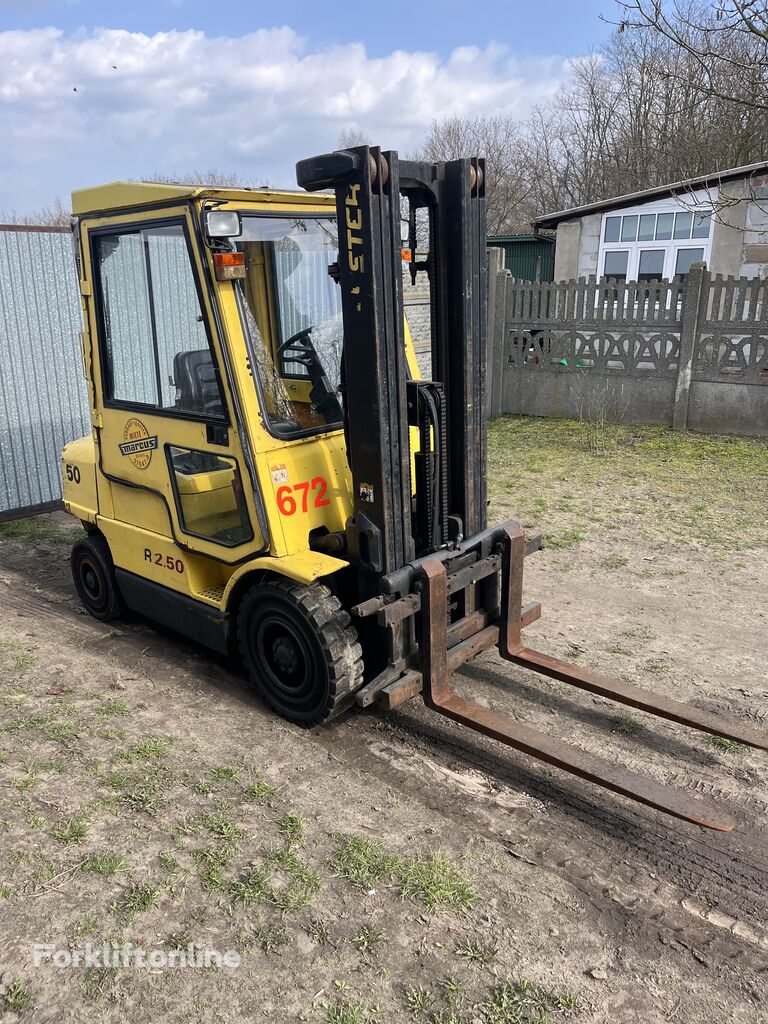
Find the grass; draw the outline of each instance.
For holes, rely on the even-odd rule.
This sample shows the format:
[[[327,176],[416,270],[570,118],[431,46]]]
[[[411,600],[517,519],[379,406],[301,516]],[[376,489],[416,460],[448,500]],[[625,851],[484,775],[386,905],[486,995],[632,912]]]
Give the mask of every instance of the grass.
[[[651,674],[656,674],[661,675],[668,671],[668,663],[662,659],[651,659],[642,666],[643,670]]]
[[[321,886],[320,876],[292,850],[273,851],[269,856],[267,863],[272,870],[272,879],[284,884],[270,886],[267,897],[274,905],[284,911],[294,911],[310,905]]]
[[[326,1024],[380,1024],[381,1020],[379,1008],[370,1005],[357,1000],[336,1000],[333,1004],[324,1006]]]
[[[337,847],[335,855],[329,866],[337,873],[361,888],[369,889],[385,881],[391,881],[398,864],[398,859],[387,853],[378,842],[350,834],[334,833],[332,837]]]
[[[52,836],[60,842],[66,845],[79,842],[87,836],[89,830],[87,821],[81,817],[74,817],[52,829]]]
[[[316,918],[311,920],[306,930],[309,936],[320,945],[326,945],[331,944],[331,933],[328,925],[322,918]]]
[[[285,929],[277,926],[267,925],[256,929],[254,933],[254,938],[260,949],[267,954],[278,953],[289,944],[290,940],[288,935]]]
[[[582,529],[570,528],[557,533],[547,533],[544,538],[545,546],[557,549],[564,549],[573,547],[586,539],[586,535]]]
[[[428,910],[433,911],[440,907],[445,907],[461,911],[470,910],[477,898],[477,894],[469,878],[457,867],[442,854],[433,852],[426,857],[415,855],[399,867],[398,873],[402,895],[406,898],[417,899],[424,903]]]
[[[231,902],[248,904],[257,900],[265,899],[269,891],[269,869],[265,866],[258,868],[251,869],[238,879],[230,881],[227,888]]]
[[[9,984],[4,994],[0,996],[0,1007],[3,1011],[11,1013],[20,1014],[29,1009],[34,1005],[34,998],[29,988],[18,978],[14,978]]]
[[[627,736],[635,736],[646,730],[646,725],[634,716],[627,714],[622,714],[615,717],[613,721],[612,732]]]
[[[744,751],[744,745],[738,741],[733,740],[717,735],[711,735],[709,738],[710,743],[721,752],[729,754],[742,754]]]
[[[617,553],[609,556],[600,562],[600,567],[605,570],[612,571],[626,567],[629,563],[629,557],[625,555]]]
[[[81,989],[85,1000],[90,1003],[98,1003],[107,996],[112,989],[116,979],[116,969],[107,967],[85,967],[81,979]]]
[[[608,653],[623,655],[624,656],[629,656],[633,654],[632,650],[624,645],[617,643],[612,643],[605,648]]]
[[[159,854],[160,865],[164,870],[170,874],[175,874],[179,872],[181,868],[178,860],[171,854],[165,851]]]
[[[27,669],[35,666],[38,660],[38,656],[33,654],[29,651],[15,638],[0,640],[0,651],[7,655],[10,659],[15,667],[21,670]]]
[[[360,952],[365,954],[369,953],[374,954],[385,941],[385,937],[383,933],[369,926],[363,926],[357,933],[352,940]]]
[[[218,810],[210,812],[204,812],[200,818],[200,824],[202,828],[208,831],[217,838],[231,842],[240,841],[245,835],[245,831],[233,821],[233,810],[228,804],[221,804]]]
[[[131,714],[132,710],[128,704],[118,699],[112,698],[107,698],[100,703],[98,710],[101,715],[107,716],[124,717]]]
[[[119,801],[131,810],[145,813],[151,816],[157,815],[167,804],[167,799],[158,792],[160,784],[159,780],[152,778],[146,778],[137,780],[125,780],[124,788],[119,797]]]
[[[497,955],[497,947],[478,940],[470,939],[456,945],[456,954],[467,962],[484,969],[491,964]]]
[[[434,1005],[435,1001],[435,997],[433,992],[419,984],[415,986],[409,986],[406,990],[406,1003],[411,1012],[417,1014],[422,1014],[429,1011]]]
[[[489,464],[495,468],[488,478],[492,521],[511,516],[544,529],[548,547],[571,548],[594,535],[599,542],[602,529],[628,522],[627,529],[634,533],[641,524],[649,538],[686,545],[704,545],[722,554],[768,546],[768,532],[764,511],[768,498],[768,445],[765,440],[675,432],[663,427],[602,423],[600,444],[596,447],[587,422],[528,417],[502,417],[489,423]],[[609,563],[605,568],[620,568],[599,549],[594,558]],[[565,480],[568,488],[569,502],[562,501]]]
[[[0,540],[20,540],[26,542],[52,541],[68,546],[84,536],[82,527],[60,525],[56,520],[44,515],[15,520],[0,524]]]
[[[480,1006],[482,1024],[549,1024],[552,1020],[552,1013],[562,1014],[574,1009],[577,1000],[570,992],[556,993],[544,987],[524,979],[517,981],[506,981],[496,986],[486,1000]]]
[[[130,922],[140,913],[144,913],[152,908],[158,900],[162,891],[160,886],[155,886],[148,882],[146,883],[132,883],[123,893],[119,899],[111,904],[109,908],[109,912],[126,922]]]
[[[304,834],[304,823],[302,818],[298,815],[292,812],[287,812],[278,824],[278,829],[281,835],[290,843],[302,843]]]
[[[404,898],[421,901],[431,912],[443,908],[465,911],[472,907],[477,897],[471,881],[464,872],[441,853],[435,852],[425,855],[419,853],[407,858],[399,858],[388,853],[379,842],[350,834],[334,833],[332,837],[337,844],[336,854],[330,863],[332,869],[361,888],[369,889],[383,882],[396,884]]]
[[[621,631],[620,636],[629,639],[640,640],[647,641],[653,639],[655,634],[651,628],[646,626],[640,626]]]
[[[115,874],[123,868],[125,864],[125,860],[123,856],[119,855],[95,855],[88,858],[83,865],[83,869],[103,877],[110,877]]]
[[[252,798],[271,807],[274,806],[277,795],[279,791],[277,786],[261,781],[257,781],[248,787],[245,794],[246,798]]]
[[[130,763],[134,763],[145,760],[156,760],[163,759],[168,755],[170,747],[170,740],[157,737],[144,740],[128,750],[120,753],[119,757],[124,760]]]

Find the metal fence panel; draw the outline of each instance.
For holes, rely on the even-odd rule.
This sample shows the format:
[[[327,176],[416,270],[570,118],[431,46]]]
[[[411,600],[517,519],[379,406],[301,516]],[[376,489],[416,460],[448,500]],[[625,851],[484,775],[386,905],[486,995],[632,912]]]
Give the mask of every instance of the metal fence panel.
[[[0,227],[0,515],[16,509],[31,508],[60,500],[62,494],[59,465],[60,452],[65,443],[90,432],[86,387],[82,370],[79,333],[82,329],[81,307],[69,231]]]

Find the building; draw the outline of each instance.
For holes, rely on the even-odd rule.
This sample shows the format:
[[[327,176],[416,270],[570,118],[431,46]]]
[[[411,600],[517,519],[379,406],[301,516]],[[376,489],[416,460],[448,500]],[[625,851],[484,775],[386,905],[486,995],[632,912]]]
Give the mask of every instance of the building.
[[[651,280],[685,274],[693,262],[704,261],[713,274],[761,279],[768,276],[768,161],[723,171],[596,202],[538,217],[533,226],[537,232],[556,230],[554,281],[563,281],[592,275],[620,280]]]
[[[503,252],[504,267],[511,272],[512,277],[521,280],[547,282],[553,280],[555,241],[554,236],[542,234],[515,234],[509,235],[488,236],[487,246],[500,248]]]

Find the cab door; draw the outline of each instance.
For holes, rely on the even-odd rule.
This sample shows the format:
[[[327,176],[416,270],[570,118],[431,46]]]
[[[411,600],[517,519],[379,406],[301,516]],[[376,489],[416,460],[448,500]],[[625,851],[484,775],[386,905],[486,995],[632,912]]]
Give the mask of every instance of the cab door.
[[[235,564],[265,548],[265,538],[259,525],[257,496],[239,433],[224,349],[216,332],[204,270],[189,209],[181,206],[158,213],[123,215],[82,222],[81,237],[91,277],[90,327],[100,469],[109,483],[111,508],[101,513],[127,529],[113,554],[116,563],[181,590],[195,590],[194,581],[184,580],[188,560],[174,559],[172,548],[207,556],[219,563]]]

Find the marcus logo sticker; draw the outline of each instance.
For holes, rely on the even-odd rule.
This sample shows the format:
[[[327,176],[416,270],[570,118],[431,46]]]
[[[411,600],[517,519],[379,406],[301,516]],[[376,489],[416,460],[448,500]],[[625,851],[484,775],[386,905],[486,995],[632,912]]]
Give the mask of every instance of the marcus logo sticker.
[[[136,418],[132,418],[127,421],[124,431],[124,443],[119,444],[121,455],[127,456],[137,469],[144,470],[149,466],[152,458],[152,452],[158,448],[158,435],[150,436],[144,424]]]

